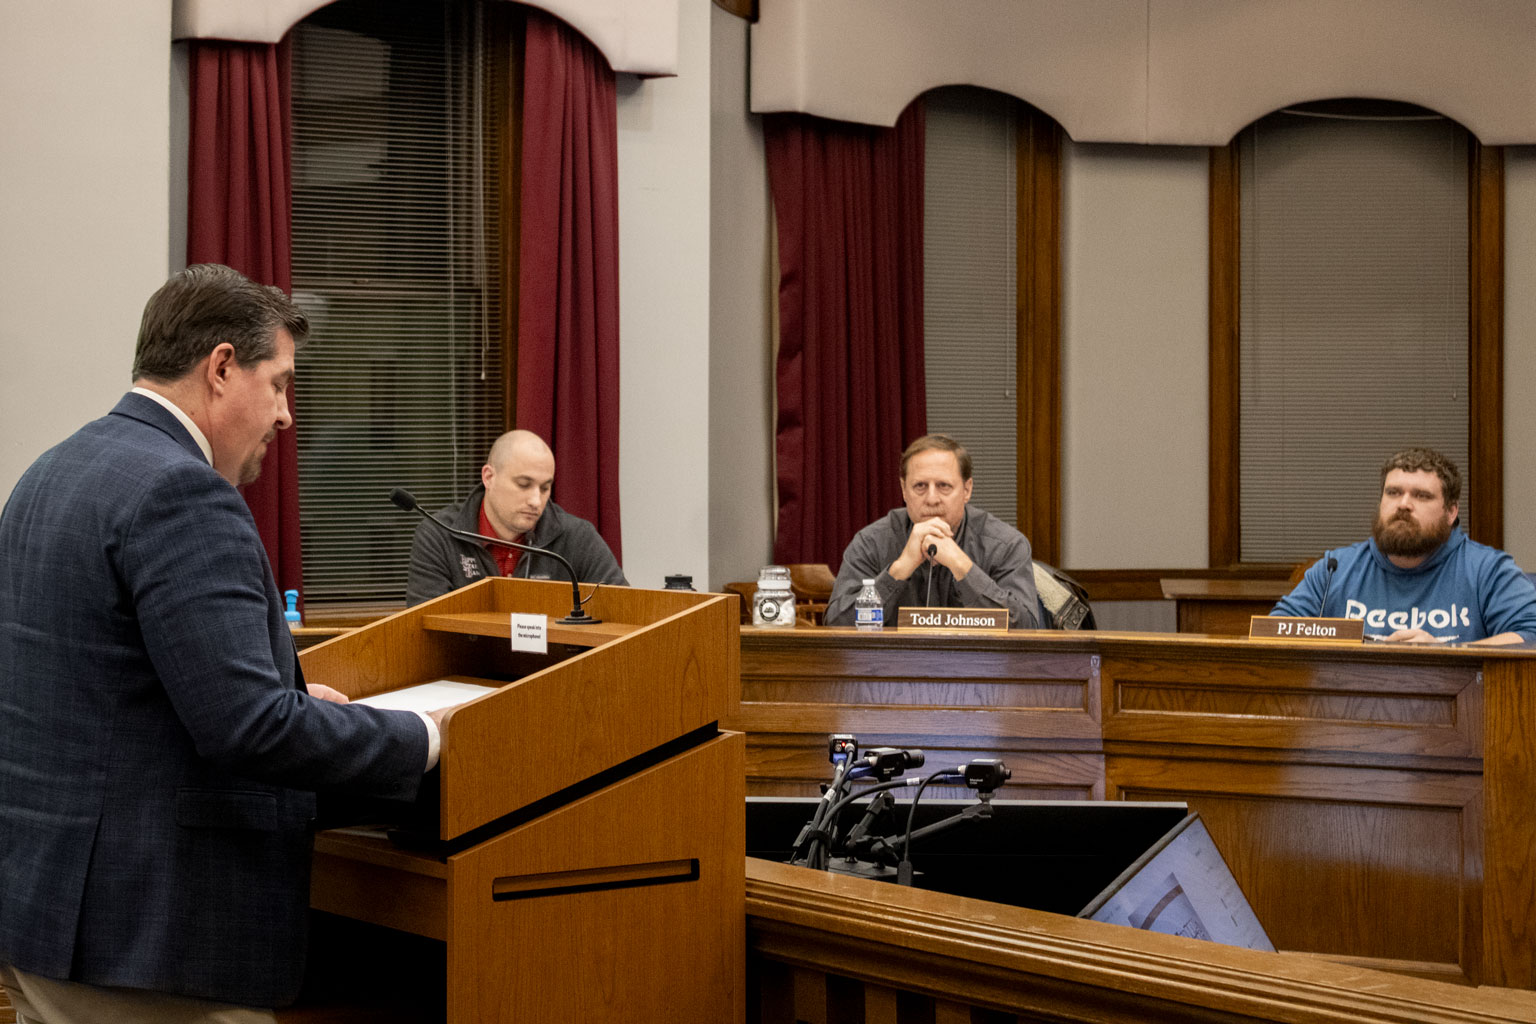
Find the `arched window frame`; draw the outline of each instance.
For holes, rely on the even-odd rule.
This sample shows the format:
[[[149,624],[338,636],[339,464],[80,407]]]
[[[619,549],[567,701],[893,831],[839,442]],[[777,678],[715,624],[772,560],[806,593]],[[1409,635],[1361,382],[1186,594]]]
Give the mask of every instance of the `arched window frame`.
[[[1468,143],[1468,272],[1469,276],[1468,351],[1469,466],[1464,467],[1469,501],[1478,510],[1470,531],[1475,540],[1500,548],[1503,536],[1503,275],[1504,165],[1502,148],[1482,145],[1474,136]],[[1240,501],[1241,497],[1240,446],[1240,150],[1236,138],[1228,146],[1210,149],[1209,260],[1209,565],[1213,568],[1241,566]]]

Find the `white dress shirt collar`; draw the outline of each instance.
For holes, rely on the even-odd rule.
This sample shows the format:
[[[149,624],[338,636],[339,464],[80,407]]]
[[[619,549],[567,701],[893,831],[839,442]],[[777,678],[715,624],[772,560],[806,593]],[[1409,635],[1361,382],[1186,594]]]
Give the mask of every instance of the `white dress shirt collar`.
[[[210,443],[204,434],[185,412],[173,402],[161,394],[142,387],[132,387],[132,392],[146,397],[156,402],[171,412],[187,430],[202,452],[209,465],[213,466],[213,456]]]

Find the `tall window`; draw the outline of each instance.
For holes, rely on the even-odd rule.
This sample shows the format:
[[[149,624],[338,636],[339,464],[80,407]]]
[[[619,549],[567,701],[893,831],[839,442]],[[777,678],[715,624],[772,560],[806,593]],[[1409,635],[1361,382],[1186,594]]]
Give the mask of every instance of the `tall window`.
[[[1468,467],[1468,133],[1456,123],[1420,108],[1375,102],[1339,101],[1279,112],[1250,125],[1239,138],[1240,238],[1239,356],[1241,560],[1251,562],[1298,562],[1366,535],[1379,488],[1379,466],[1387,453],[1409,445],[1428,444]],[[1471,509],[1464,495],[1461,516],[1469,524]]]
[[[1008,523],[1018,523],[1017,474],[1017,208],[1016,143],[1018,100],[1003,94],[966,86],[933,90],[924,97],[926,121],[924,236],[924,338],[929,430],[953,435],[967,445],[975,465],[974,502]]]
[[[925,347],[929,428],[959,436],[975,456],[976,502],[1028,535],[1038,559],[1055,562],[1060,557],[1060,128],[1050,117],[1010,96],[975,87],[951,87],[926,93],[925,242]]]
[[[465,495],[508,416],[505,220],[501,193],[509,119],[507,37],[499,3],[342,0],[317,11],[293,30],[294,296],[313,319],[310,343],[299,353],[296,398],[305,589],[309,603],[391,604],[403,600],[410,537],[419,520],[392,507],[385,498],[393,487],[405,486],[430,510]]]

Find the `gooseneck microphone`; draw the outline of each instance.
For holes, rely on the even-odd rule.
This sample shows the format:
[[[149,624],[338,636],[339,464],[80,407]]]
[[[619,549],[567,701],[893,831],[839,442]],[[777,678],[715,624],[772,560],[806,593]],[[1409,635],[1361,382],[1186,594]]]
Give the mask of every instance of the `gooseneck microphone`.
[[[570,578],[573,597],[572,613],[556,621],[563,625],[589,625],[601,622],[584,612],[576,573],[571,563],[563,556],[551,550],[458,529],[446,524],[420,507],[413,494],[402,488],[394,488],[389,495],[389,500],[403,511],[416,511],[427,521],[454,536],[471,541],[488,543],[550,557],[563,564]]]
[[[1327,556],[1325,582],[1324,589],[1318,612],[1319,617],[1326,615],[1326,604],[1334,574],[1338,566],[1338,559],[1329,552]]]
[[[931,606],[931,598],[932,580],[934,569],[934,563],[930,562],[925,566],[926,572],[926,578],[924,604],[926,606]],[[926,550],[927,555],[931,558],[935,557],[937,553],[937,548],[936,544],[930,544]]]

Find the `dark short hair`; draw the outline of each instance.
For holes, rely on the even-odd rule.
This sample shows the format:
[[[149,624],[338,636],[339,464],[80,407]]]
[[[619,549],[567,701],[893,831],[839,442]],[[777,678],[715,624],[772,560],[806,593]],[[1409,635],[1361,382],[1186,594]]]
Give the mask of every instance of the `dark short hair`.
[[[1459,503],[1461,487],[1461,474],[1455,463],[1437,451],[1429,448],[1417,447],[1402,450],[1390,456],[1382,466],[1381,479],[1384,486],[1387,475],[1395,469],[1409,472],[1432,471],[1438,476],[1442,484],[1443,500],[1447,506]]]
[[[971,456],[965,447],[949,436],[942,434],[927,434],[911,442],[902,455],[901,464],[901,479],[905,481],[910,460],[916,455],[924,451],[935,450],[951,452],[955,455],[963,482],[971,479],[973,467]]]
[[[220,264],[197,264],[174,275],[151,296],[144,309],[132,371],[133,379],[145,379],[164,383],[181,379],[222,342],[231,343],[237,364],[245,366],[271,358],[276,350],[276,332],[281,328],[288,331],[297,347],[308,333],[309,319],[280,288],[255,283],[239,272]]]

